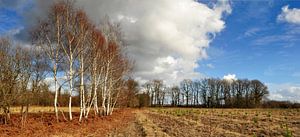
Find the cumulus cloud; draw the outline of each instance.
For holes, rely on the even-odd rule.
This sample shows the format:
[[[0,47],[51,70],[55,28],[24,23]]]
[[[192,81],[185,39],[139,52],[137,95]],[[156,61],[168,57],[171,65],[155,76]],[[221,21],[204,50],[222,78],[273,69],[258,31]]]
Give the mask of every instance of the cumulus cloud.
[[[271,83],[267,84],[269,88],[270,92],[270,94],[268,98],[274,100],[286,101],[299,102],[300,104],[300,84],[285,83],[283,84],[274,84]]]
[[[221,0],[209,6],[194,0],[109,0],[78,0],[76,3],[78,7],[83,8],[95,23],[100,25],[101,19],[108,15],[112,21],[120,22],[127,45],[128,54],[135,62],[134,76],[138,81],[143,81],[155,79],[160,79],[169,82],[166,84],[175,84],[184,79],[190,78],[190,79],[202,77],[201,73],[194,71],[199,66],[197,61],[207,58],[206,50],[216,34],[225,28],[224,16],[231,13],[231,8],[229,3],[225,0]],[[32,0],[31,8],[27,12],[21,13],[24,17],[24,29],[16,36],[20,39],[26,39],[27,33],[30,26],[35,24],[37,17],[44,17],[47,10],[54,1]],[[9,5],[20,5],[20,3],[12,3]]]
[[[282,6],[282,10],[281,14],[278,15],[277,18],[278,21],[288,22],[289,23],[296,24],[300,25],[300,9],[295,8],[289,9],[289,6],[287,5],[283,7]]]
[[[228,74],[224,76],[223,75],[223,79],[229,81],[233,81],[237,80],[237,78],[235,74]]]
[[[201,74],[195,71],[198,66],[197,61],[205,58],[208,56],[205,51],[208,47],[214,36],[225,28],[225,23],[222,19],[224,14],[232,12],[230,6],[226,1],[220,1],[211,7],[193,0],[180,0],[176,1],[172,0],[153,0],[149,1],[133,0],[79,0],[78,5],[84,8],[87,13],[95,22],[99,22],[103,16],[107,15],[114,21],[120,22],[122,27],[125,38],[128,44],[128,50],[129,54],[135,61],[135,70],[134,77],[139,80],[142,81],[154,79],[160,79],[164,80],[170,84],[177,83],[185,78],[192,78],[201,77]]]

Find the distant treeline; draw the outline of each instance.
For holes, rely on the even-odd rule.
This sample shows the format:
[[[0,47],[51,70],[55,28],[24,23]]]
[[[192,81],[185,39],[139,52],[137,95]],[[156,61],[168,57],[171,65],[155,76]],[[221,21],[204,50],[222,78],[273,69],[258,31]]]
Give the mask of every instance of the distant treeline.
[[[160,80],[156,80],[150,81],[143,85],[145,92],[149,97],[149,106],[163,106],[167,105],[176,106],[199,107],[214,108],[228,108],[232,107],[237,108],[252,108],[261,106],[263,101],[269,93],[267,86],[258,80],[248,80],[246,79],[230,80],[211,78],[206,79],[192,81],[187,79],[182,81],[179,86],[168,87]]]
[[[261,107],[266,108],[300,108],[300,103],[293,102],[287,101],[282,101],[268,100],[269,101],[264,101]]]
[[[225,79],[208,78],[206,79],[196,80],[192,80],[186,79],[179,83],[181,84],[169,87],[164,84],[162,80],[154,80],[146,82],[142,87],[140,93],[136,95],[135,103],[140,103],[130,106],[140,106],[163,107],[161,106],[170,107],[187,107],[210,108],[300,108],[300,103],[291,102],[287,101],[281,101],[269,100],[267,97],[269,93],[267,86],[258,80],[239,79],[237,80],[229,79],[231,80]]]

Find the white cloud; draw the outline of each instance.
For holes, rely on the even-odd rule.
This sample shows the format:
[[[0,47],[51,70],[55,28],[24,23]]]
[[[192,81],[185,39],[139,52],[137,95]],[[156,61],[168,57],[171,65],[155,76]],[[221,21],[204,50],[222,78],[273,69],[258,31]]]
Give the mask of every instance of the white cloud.
[[[287,34],[281,34],[277,35],[271,35],[260,37],[253,41],[253,44],[256,45],[270,45],[275,43],[284,45],[294,43],[298,41],[299,39],[297,35]]]
[[[44,80],[45,83],[49,85],[49,90],[51,91],[55,91],[55,87],[54,82],[55,84],[54,78],[51,76],[47,76]],[[57,79],[58,83],[57,88],[58,90],[60,85],[64,83],[65,84],[68,78],[66,77],[68,76],[58,76]],[[68,90],[68,87],[64,86],[62,88],[62,92],[64,92],[64,90]]]
[[[208,66],[206,67],[213,69],[216,67],[212,64],[210,63],[205,65]]]
[[[206,50],[216,34],[225,29],[224,15],[231,13],[231,7],[228,1],[224,0],[220,0],[213,5],[208,6],[193,0],[104,0],[78,0],[76,3],[79,7],[84,9],[92,20],[97,24],[107,15],[114,21],[120,22],[124,38],[128,44],[128,53],[135,61],[135,70],[134,77],[140,81],[144,81],[154,79],[159,79],[167,81],[167,84],[175,84],[184,79],[202,77],[201,73],[194,71],[199,66],[197,61],[208,57]],[[24,27],[16,37],[24,41],[28,40],[28,29],[36,23],[38,18],[43,19],[50,5],[56,0],[50,1],[32,0],[32,8],[25,12],[18,10],[24,18]],[[24,5],[20,2],[11,2],[11,7],[17,9],[18,5]]]
[[[286,22],[294,24],[300,24],[300,9],[295,8],[289,9],[289,6],[287,5],[283,7],[282,6],[282,11],[280,15],[277,16],[277,20],[280,21]]]
[[[12,37],[20,33],[23,28],[24,27],[16,27],[18,28],[14,28],[9,30],[5,30],[3,34],[4,37]]]
[[[258,32],[262,29],[259,28],[250,28],[252,29],[248,29],[246,32],[245,30],[244,37],[250,37],[256,35],[257,33]]]
[[[271,83],[267,84],[269,88],[270,92],[270,94],[268,98],[273,100],[286,101],[299,102],[300,104],[300,84],[287,83],[281,84],[274,84]]]
[[[212,40],[212,36],[221,31],[225,28],[225,23],[222,19],[225,13],[231,13],[231,6],[225,1],[220,1],[210,8],[206,5],[192,0],[141,0],[79,0],[78,5],[86,10],[88,14],[94,21],[99,22],[106,14],[114,21],[119,21],[122,27],[125,39],[129,45],[128,46],[129,55],[135,60],[135,70],[134,77],[140,81],[144,81],[154,79],[161,79],[166,81],[170,84],[177,83],[183,79],[188,78],[194,78],[203,76],[199,72],[195,72],[195,70],[198,66],[197,61],[202,59],[207,58],[206,50]]]
[[[233,81],[237,80],[237,78],[235,74],[228,74],[224,76],[223,75],[223,79],[229,81]]]

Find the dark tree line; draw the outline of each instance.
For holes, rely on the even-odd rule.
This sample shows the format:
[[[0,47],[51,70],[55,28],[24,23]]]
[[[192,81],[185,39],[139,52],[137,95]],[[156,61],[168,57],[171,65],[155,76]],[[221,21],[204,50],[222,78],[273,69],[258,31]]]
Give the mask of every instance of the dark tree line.
[[[144,84],[145,93],[147,93],[149,97],[149,106],[162,106],[167,104],[167,103],[173,106],[188,106],[213,108],[216,107],[227,107],[246,108],[259,107],[262,103],[263,100],[269,92],[267,86],[258,80],[249,80],[245,79],[233,80],[226,80],[222,79],[208,78],[210,79],[194,80],[194,81],[186,79],[181,82],[179,86],[166,87],[161,80],[156,80],[150,81]]]

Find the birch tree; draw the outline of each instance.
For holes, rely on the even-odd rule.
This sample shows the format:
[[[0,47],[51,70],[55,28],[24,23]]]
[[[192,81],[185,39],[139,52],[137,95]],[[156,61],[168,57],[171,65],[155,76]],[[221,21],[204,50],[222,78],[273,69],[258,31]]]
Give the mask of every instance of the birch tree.
[[[67,78],[68,83],[69,87],[69,119],[71,120],[73,119],[72,114],[72,98],[75,88],[75,81],[79,73],[81,75],[83,81],[84,64],[84,54],[79,54],[87,47],[84,47],[84,44],[88,35],[89,31],[89,24],[86,18],[86,16],[84,12],[80,10],[75,8],[73,3],[69,1],[65,2],[58,3],[54,6],[58,6],[60,10],[59,11],[58,15],[62,17],[58,22],[61,22],[63,30],[62,35],[62,40],[59,45],[63,54],[63,58],[66,65],[66,68],[63,69]],[[78,60],[78,56],[79,58],[80,66],[80,70],[76,69],[76,64]],[[80,89],[82,93],[83,87]],[[81,85],[82,86],[83,86],[82,82],[83,82],[82,80]]]
[[[61,13],[65,11],[64,3],[60,3],[52,6],[47,17],[47,19],[41,21],[32,34],[33,41],[37,48],[41,48],[46,54],[47,55],[50,62],[50,64],[52,75],[54,82],[55,97],[54,98],[54,108],[56,116],[57,121],[59,120],[58,111],[58,89],[59,85],[58,80],[59,65],[62,61],[62,56],[61,52],[62,44],[64,41],[63,37],[65,36],[64,33],[64,21],[63,23],[64,15]]]
[[[57,76],[59,71],[57,66],[65,65],[64,68],[61,68],[65,73],[69,87],[69,117],[72,121],[72,96],[73,94],[76,75],[76,66],[75,64],[80,53],[84,42],[87,35],[88,29],[88,22],[84,14],[81,10],[75,9],[73,3],[69,1],[62,1],[57,3],[56,3],[51,7],[48,15],[46,19],[41,21],[40,24],[34,32],[33,34],[33,38],[37,46],[42,47],[47,55],[51,63],[54,82],[55,91],[55,95],[54,104],[57,120],[58,120],[58,109],[57,105],[58,91],[58,85],[59,87]],[[83,56],[80,57],[83,59]]]
[[[107,53],[104,53],[105,58],[104,75],[104,79],[102,94],[102,106],[104,111],[104,115],[111,115],[113,111],[113,109],[117,101],[117,100],[119,93],[120,88],[124,85],[124,81],[122,79],[124,76],[128,71],[129,66],[127,65],[129,64],[127,60],[126,59],[122,57],[119,47],[115,44],[114,43],[110,43],[105,51]]]
[[[103,61],[104,65],[103,72],[103,83],[101,91],[102,101],[103,114],[106,115],[111,115],[113,111],[115,105],[117,101],[117,99],[119,95],[119,91],[124,84],[124,80],[123,79],[126,74],[131,70],[131,64],[128,59],[123,52],[124,45],[121,35],[120,29],[120,25],[119,24],[110,22],[108,17],[105,17],[103,25],[102,23],[101,30],[102,32],[106,42],[104,44],[103,48],[104,48],[102,56]]]
[[[79,65],[79,69],[78,71],[80,79],[80,85],[79,91],[80,95],[80,114],[79,121],[81,121],[84,114],[85,116],[86,114],[86,108],[85,89],[85,77],[87,77],[85,73],[89,67],[91,65],[87,65],[85,64],[90,64],[90,56],[94,59],[94,55],[89,53],[93,51],[92,45],[94,41],[93,36],[94,38],[94,33],[95,29],[93,25],[90,22],[86,14],[83,10],[77,10],[76,13],[75,19],[77,23],[75,27],[76,30],[77,28],[77,33],[78,33],[76,38],[78,43],[77,42],[78,49],[77,53],[79,57],[78,59]]]
[[[92,33],[90,41],[91,43],[91,48],[90,55],[91,55],[89,60],[91,65],[90,64],[89,68],[91,83],[91,89],[88,93],[87,99],[84,104],[86,104],[86,107],[85,118],[87,118],[91,108],[93,106],[96,113],[96,114],[100,113],[98,111],[98,100],[97,102],[98,96],[98,89],[101,83],[102,83],[103,73],[103,60],[102,56],[103,50],[103,46],[105,41],[101,31],[95,29]],[[93,92],[93,96],[92,94]]]
[[[124,47],[119,24],[110,22],[108,18],[104,18],[104,22],[100,27],[100,29],[96,28],[88,18],[84,11],[75,8],[73,3],[69,1],[63,1],[54,4],[49,12],[48,17],[44,20],[42,20],[33,34],[33,39],[38,47],[42,47],[43,51],[47,53],[48,57],[51,62],[51,67],[55,84],[55,95],[54,104],[56,115],[58,121],[57,97],[60,89],[67,87],[63,84],[68,82],[69,98],[69,117],[72,121],[72,97],[77,89],[80,97],[80,116],[79,121],[81,121],[83,116],[87,118],[92,107],[94,108],[95,114],[99,114],[98,102],[98,98],[100,98],[105,116],[111,114],[119,96],[119,92],[124,84],[124,78],[130,70],[131,66],[123,50]],[[59,85],[57,78],[58,73],[61,74],[64,72],[66,78],[65,82]]]

